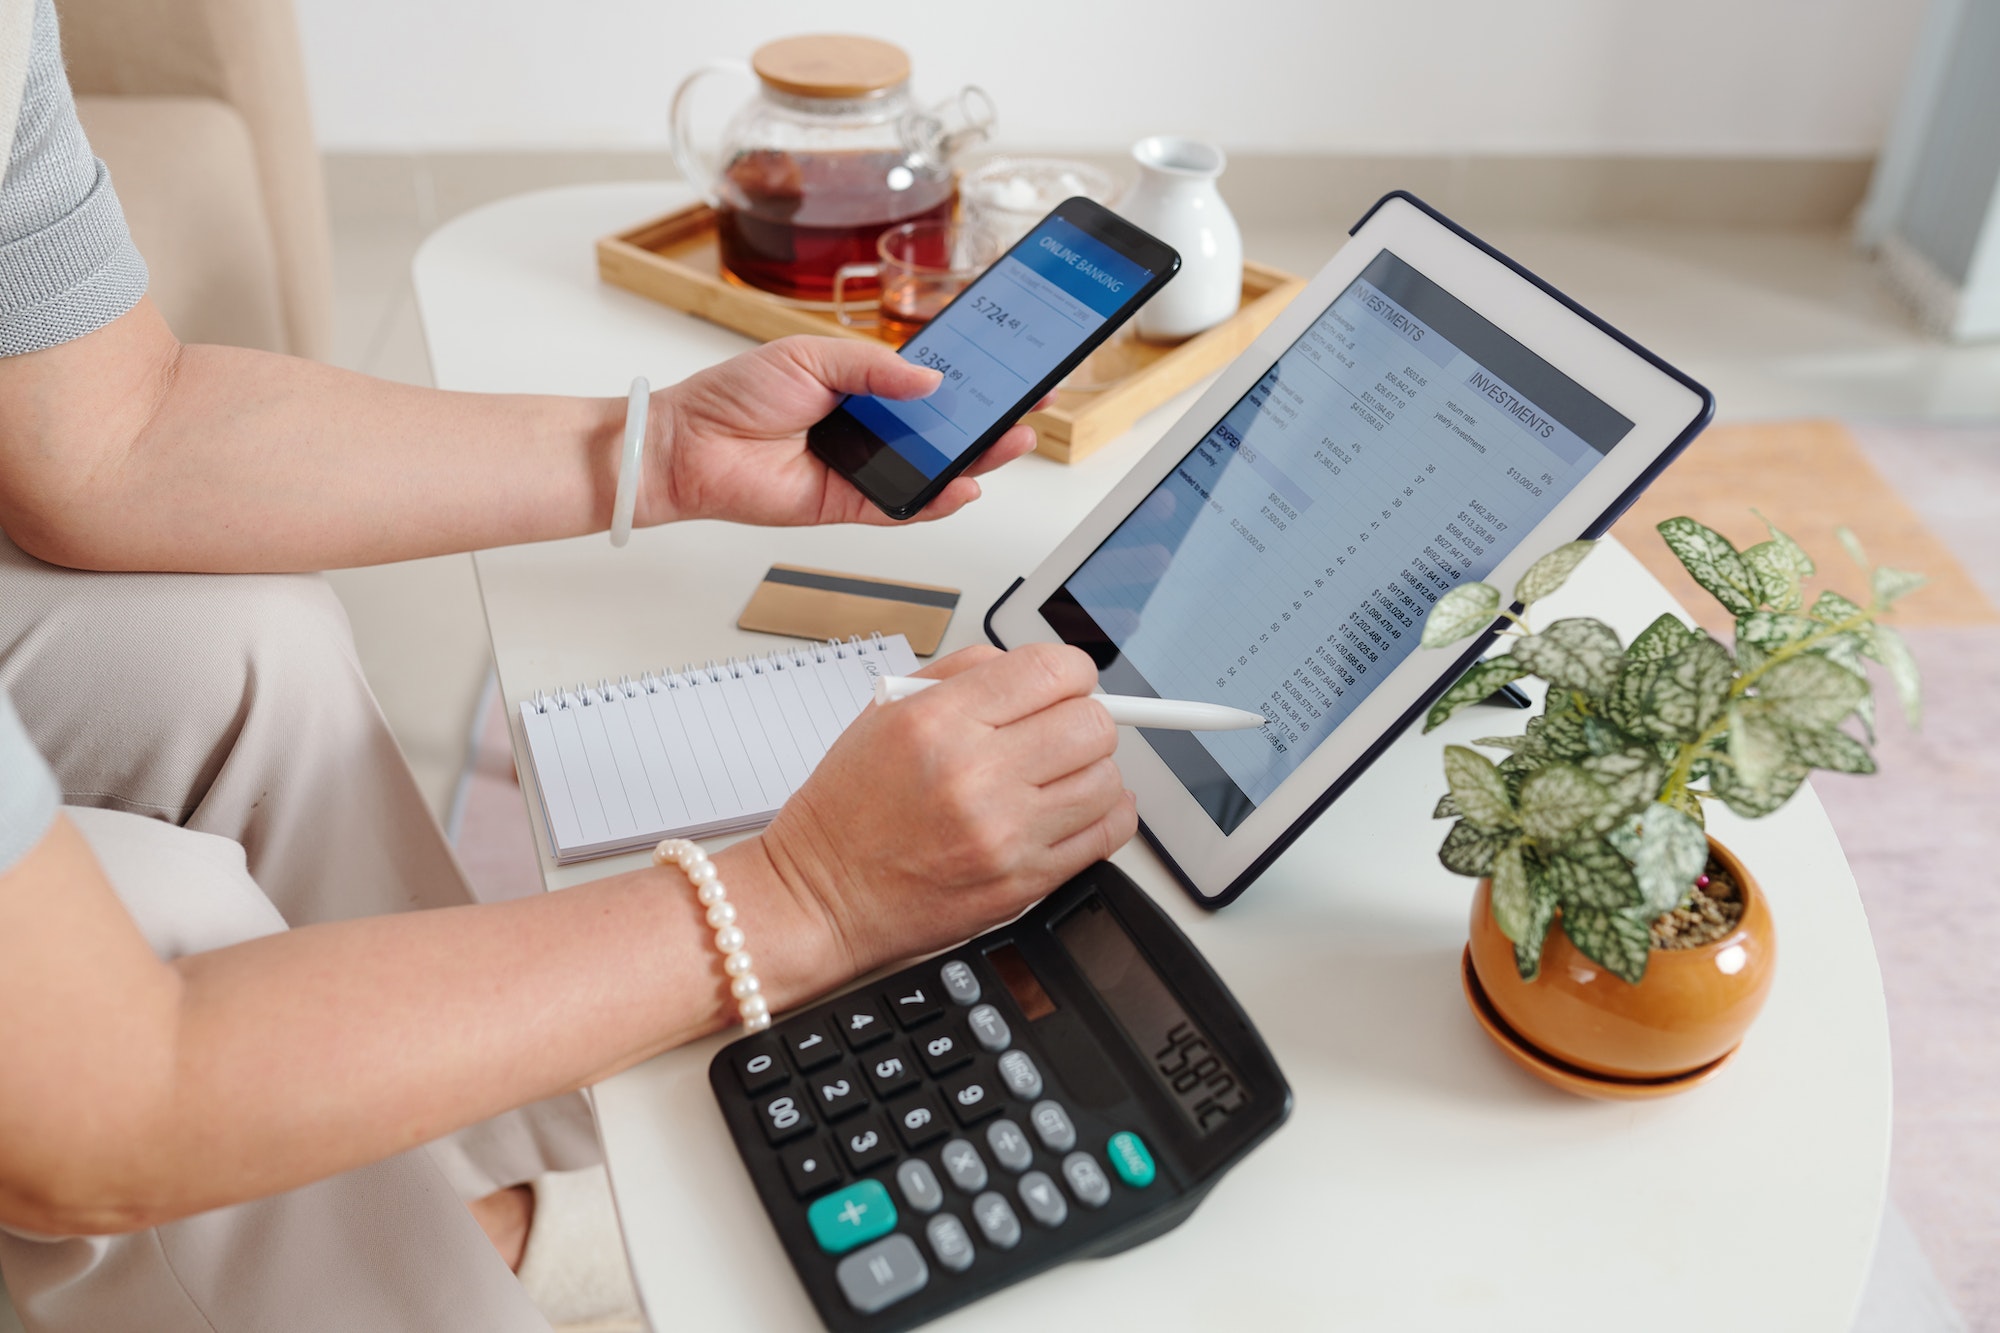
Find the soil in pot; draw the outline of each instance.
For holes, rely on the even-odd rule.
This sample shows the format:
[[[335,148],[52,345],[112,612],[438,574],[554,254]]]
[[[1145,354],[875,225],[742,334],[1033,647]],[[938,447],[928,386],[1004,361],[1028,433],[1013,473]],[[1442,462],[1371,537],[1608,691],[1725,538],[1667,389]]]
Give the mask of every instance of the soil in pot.
[[[1705,873],[1698,879],[1690,902],[1656,919],[1650,927],[1653,948],[1658,949],[1684,949],[1702,946],[1723,938],[1733,931],[1743,917],[1745,902],[1734,878],[1725,866],[1711,856]]]

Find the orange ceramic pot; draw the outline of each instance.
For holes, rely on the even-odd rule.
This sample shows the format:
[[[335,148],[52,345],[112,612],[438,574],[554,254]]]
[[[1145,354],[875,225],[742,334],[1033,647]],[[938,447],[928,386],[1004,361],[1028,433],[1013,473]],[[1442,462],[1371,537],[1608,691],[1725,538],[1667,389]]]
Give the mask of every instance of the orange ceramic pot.
[[[1494,1011],[1523,1043],[1585,1074],[1624,1080],[1671,1080],[1712,1065],[1733,1052],[1763,1006],[1773,978],[1776,956],[1774,928],[1766,900],[1751,876],[1732,852],[1710,839],[1711,854],[1735,879],[1745,900],[1745,912],[1730,935],[1696,948],[1652,951],[1642,982],[1633,986],[1579,953],[1557,924],[1548,933],[1537,980],[1525,983],[1518,975],[1512,945],[1493,920],[1489,903],[1490,881],[1480,882],[1473,902],[1469,959],[1480,988]]]

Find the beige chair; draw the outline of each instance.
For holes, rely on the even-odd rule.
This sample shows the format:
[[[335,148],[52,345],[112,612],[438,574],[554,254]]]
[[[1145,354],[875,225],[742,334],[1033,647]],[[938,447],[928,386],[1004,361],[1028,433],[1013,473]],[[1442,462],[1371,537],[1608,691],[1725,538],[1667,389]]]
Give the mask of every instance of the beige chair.
[[[181,339],[256,347],[325,359],[331,350],[332,275],[323,175],[310,124],[297,24],[289,0],[57,0],[65,56],[84,127],[97,154],[107,163],[137,244],[151,270],[151,295]]]

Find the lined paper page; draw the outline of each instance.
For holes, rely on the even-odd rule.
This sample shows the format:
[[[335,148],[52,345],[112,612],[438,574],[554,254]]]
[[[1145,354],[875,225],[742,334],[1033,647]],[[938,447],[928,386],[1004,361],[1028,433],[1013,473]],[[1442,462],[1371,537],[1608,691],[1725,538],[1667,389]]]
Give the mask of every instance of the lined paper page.
[[[870,700],[875,676],[914,672],[918,662],[902,635],[877,640],[785,650],[751,661],[570,690],[522,702],[520,710],[550,842],[559,863],[643,847],[667,836],[704,836],[756,828],[770,820]]]

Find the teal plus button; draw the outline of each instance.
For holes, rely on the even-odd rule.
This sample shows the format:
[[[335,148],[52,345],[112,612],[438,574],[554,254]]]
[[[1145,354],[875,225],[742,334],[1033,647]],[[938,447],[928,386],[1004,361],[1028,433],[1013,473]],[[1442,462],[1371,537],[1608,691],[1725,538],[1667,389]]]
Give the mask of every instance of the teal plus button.
[[[1124,1131],[1112,1136],[1107,1146],[1107,1155],[1111,1165],[1121,1180],[1131,1188],[1145,1188],[1155,1180],[1156,1170],[1154,1160],[1142,1139],[1135,1133]]]
[[[891,1231],[897,1223],[897,1212],[887,1190],[875,1180],[864,1180],[856,1184],[823,1197],[813,1203],[808,1210],[808,1220],[818,1245],[829,1254],[841,1254]],[[1147,1167],[1150,1180],[1151,1164],[1148,1158]]]

